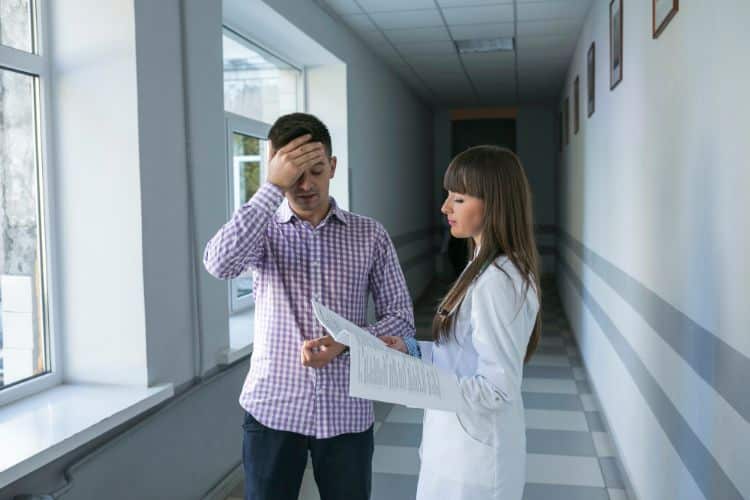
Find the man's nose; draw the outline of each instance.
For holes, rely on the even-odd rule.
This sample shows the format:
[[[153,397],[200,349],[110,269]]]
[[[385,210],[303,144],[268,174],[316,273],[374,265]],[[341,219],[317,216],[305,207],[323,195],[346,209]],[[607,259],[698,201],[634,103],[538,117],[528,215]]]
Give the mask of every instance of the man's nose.
[[[312,185],[311,179],[309,177],[305,172],[300,178],[298,182],[298,186],[300,190],[304,191],[308,191],[311,189]]]

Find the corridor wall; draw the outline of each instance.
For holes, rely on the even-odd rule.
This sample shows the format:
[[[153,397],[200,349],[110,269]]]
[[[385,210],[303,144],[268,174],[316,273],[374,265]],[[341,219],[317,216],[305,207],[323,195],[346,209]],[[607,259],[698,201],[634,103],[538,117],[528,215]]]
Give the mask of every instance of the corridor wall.
[[[750,164],[745,147],[750,136],[750,68],[741,62],[746,59],[750,5],[747,1],[680,2],[679,12],[658,38],[653,40],[651,2],[624,1],[623,80],[611,91],[609,73],[609,2],[594,2],[584,26],[558,103],[570,98],[570,141],[560,156],[560,205],[558,285],[587,369],[606,416],[636,499],[647,500],[739,499],[750,497],[750,420],[750,349],[748,296],[750,292],[750,218]],[[594,114],[587,118],[587,52],[592,41],[596,43],[596,105]],[[573,81],[581,75],[580,132],[573,133]]]

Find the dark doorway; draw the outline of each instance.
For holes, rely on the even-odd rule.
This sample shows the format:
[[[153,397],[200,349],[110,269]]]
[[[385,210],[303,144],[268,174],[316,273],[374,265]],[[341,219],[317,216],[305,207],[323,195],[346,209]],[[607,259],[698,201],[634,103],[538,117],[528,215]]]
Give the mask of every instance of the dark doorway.
[[[452,121],[452,157],[469,148],[477,145],[490,144],[505,147],[516,152],[516,120],[511,118],[489,118],[485,119],[476,119],[456,120]],[[447,229],[450,240],[447,248],[448,258],[456,275],[460,274],[468,262],[468,251],[466,241],[449,236],[449,229]]]

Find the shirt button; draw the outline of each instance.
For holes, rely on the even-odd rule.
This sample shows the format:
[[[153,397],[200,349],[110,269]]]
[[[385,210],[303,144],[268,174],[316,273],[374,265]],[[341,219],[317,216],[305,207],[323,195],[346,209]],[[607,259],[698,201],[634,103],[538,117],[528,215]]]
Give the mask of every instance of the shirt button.
[[[312,264],[313,267],[315,268],[319,267],[320,264],[319,261],[313,261]]]

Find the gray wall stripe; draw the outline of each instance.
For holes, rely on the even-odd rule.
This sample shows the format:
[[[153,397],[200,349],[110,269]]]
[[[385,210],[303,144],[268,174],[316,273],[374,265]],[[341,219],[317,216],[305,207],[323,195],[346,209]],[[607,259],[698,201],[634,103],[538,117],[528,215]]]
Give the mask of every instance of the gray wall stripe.
[[[747,421],[750,422],[750,391],[742,381],[750,381],[750,359],[707,330],[702,327],[633,278],[565,232],[560,230],[561,242],[566,245],[588,266],[638,312],[649,325],[711,386]]]
[[[564,258],[560,258],[558,262],[580,295],[583,301],[619,356],[660,425],[688,470],[707,499],[742,500],[743,497],[710,452],[703,444],[682,415],[647,369],[642,361],[598,303],[593,298]],[[629,436],[630,439],[642,439],[642,436]]]

